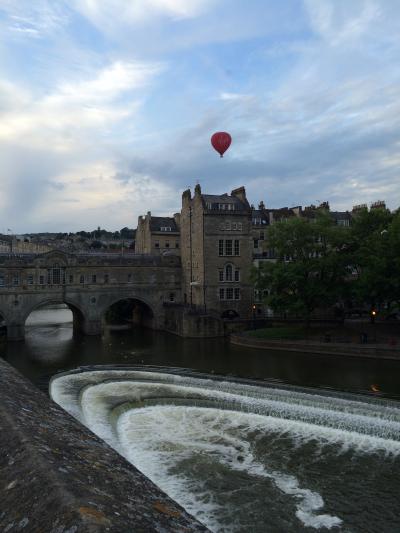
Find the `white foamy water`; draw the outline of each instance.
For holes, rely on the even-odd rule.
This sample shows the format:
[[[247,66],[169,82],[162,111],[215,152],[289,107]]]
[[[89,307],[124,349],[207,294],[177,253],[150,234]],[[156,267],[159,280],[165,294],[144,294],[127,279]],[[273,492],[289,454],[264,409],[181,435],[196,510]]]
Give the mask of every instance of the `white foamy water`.
[[[53,399],[117,450],[173,498],[214,531],[290,531],[325,530],[362,531],[363,521],[370,527],[375,515],[361,517],[354,511],[359,503],[350,501],[358,491],[361,498],[377,499],[373,493],[382,487],[371,478],[374,467],[394,478],[388,483],[392,490],[400,488],[393,469],[400,466],[400,410],[395,403],[365,399],[355,396],[308,392],[288,387],[262,386],[206,379],[155,372],[116,369],[87,371],[62,375],[51,380],[50,391]],[[382,505],[391,507],[391,497],[389,493]]]

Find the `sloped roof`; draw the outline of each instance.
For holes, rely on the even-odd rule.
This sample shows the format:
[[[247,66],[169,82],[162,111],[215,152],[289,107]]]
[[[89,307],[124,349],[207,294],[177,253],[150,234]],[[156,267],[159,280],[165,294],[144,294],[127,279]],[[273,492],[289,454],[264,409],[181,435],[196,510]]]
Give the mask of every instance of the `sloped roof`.
[[[171,232],[179,232],[179,230],[173,217],[157,217],[151,216],[150,223],[150,230],[153,231],[157,231],[155,232],[161,231],[162,226],[163,227],[169,227],[171,228]]]
[[[217,207],[218,204],[235,204],[236,210],[241,209],[245,209],[246,207],[244,203],[240,199],[235,196],[231,196],[226,193],[222,195],[217,195],[203,194],[202,197],[206,204],[210,203],[213,207]]]

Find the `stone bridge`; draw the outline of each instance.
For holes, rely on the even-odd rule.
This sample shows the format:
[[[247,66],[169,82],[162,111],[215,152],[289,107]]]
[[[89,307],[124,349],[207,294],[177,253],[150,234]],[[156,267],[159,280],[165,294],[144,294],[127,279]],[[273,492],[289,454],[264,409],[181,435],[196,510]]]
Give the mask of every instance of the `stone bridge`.
[[[135,301],[134,315],[146,325],[156,329],[165,329],[165,314],[167,309],[165,302],[181,302],[181,267],[180,258],[173,255],[157,256],[133,254],[121,254],[85,253],[71,254],[56,250],[39,254],[0,254],[0,314],[9,340],[19,340],[24,338],[25,321],[33,310],[48,304],[64,303],[72,310],[74,325],[89,335],[101,334],[106,311],[116,302],[128,299]]]

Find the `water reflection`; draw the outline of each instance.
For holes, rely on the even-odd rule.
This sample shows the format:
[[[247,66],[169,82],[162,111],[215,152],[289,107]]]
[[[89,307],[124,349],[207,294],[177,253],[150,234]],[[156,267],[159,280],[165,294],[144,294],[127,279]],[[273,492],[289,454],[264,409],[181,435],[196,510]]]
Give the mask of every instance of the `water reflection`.
[[[202,372],[274,380],[305,386],[320,386],[343,390],[367,392],[374,395],[387,394],[393,397],[400,397],[400,361],[380,360],[276,351],[266,351],[231,345],[227,339],[184,339],[166,333],[143,329],[123,331],[107,331],[101,336],[84,336],[73,330],[71,312],[67,309],[52,309],[50,325],[44,323],[45,315],[42,309],[31,314],[31,325],[26,326],[26,338],[24,342],[4,343],[0,348],[0,354],[42,388],[46,390],[49,377],[58,371],[70,369],[85,365],[118,364],[135,364],[171,366],[193,369]],[[371,384],[379,384],[379,392],[371,392]]]

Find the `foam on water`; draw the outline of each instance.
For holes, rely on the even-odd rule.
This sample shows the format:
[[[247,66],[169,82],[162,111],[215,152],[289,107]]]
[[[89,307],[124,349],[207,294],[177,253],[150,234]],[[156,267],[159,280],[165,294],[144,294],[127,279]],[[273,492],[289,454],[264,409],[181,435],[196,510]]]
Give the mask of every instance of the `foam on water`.
[[[327,449],[330,454],[378,454],[397,458],[400,454],[400,409],[392,402],[364,400],[358,396],[309,393],[286,387],[259,386],[163,373],[134,370],[110,370],[66,374],[52,379],[50,389],[52,398],[122,454],[173,498],[214,531],[235,531],[238,526],[231,515],[231,523],[220,523],[226,511],[217,494],[210,492],[210,481],[205,472],[213,472],[217,465],[226,472],[242,474],[252,479],[254,483],[264,479],[269,489],[286,496],[296,517],[305,528],[328,529],[341,527],[340,510],[334,513],[324,513],[324,500],[319,491],[308,487],[286,468],[281,470],[273,464],[269,450],[274,450],[274,439],[284,439],[283,453],[313,447],[324,456]],[[204,480],[193,474],[199,461],[205,463]],[[267,438],[268,445],[256,446]]]

